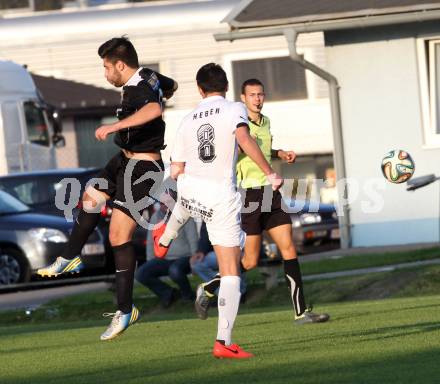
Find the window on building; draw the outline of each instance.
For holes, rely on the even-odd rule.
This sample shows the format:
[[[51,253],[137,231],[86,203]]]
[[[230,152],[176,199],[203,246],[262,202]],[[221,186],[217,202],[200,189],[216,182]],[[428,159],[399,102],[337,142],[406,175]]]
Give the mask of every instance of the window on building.
[[[420,73],[420,83],[422,106],[425,145],[438,147],[440,144],[440,39],[434,39],[430,40],[422,39],[418,39],[418,53]]]
[[[43,109],[38,105],[33,102],[24,102],[24,108],[25,118],[27,130],[28,139],[31,143],[40,145],[45,146],[50,146],[50,140],[48,128],[46,120],[44,116]]]
[[[63,8],[65,0],[0,0],[0,10],[9,11],[38,11],[57,10]]]
[[[429,41],[429,83],[431,106],[432,111],[431,115],[434,123],[432,129],[434,134],[440,134],[440,67],[440,39],[435,41]]]
[[[29,0],[3,0],[1,1],[0,2],[0,10],[15,10],[30,9],[30,7]]]
[[[0,13],[4,12],[31,11],[39,11],[56,10],[64,8],[70,8],[68,9],[77,8],[92,7],[97,6],[113,4],[136,3],[155,1],[157,0],[0,0]],[[185,0],[177,0],[181,2]],[[162,1],[166,0],[158,0]]]
[[[335,190],[335,181],[334,164],[332,155],[326,154],[321,154],[317,155],[302,155],[298,156],[295,162],[295,168],[288,164],[284,163],[279,160],[273,160],[280,165],[279,172],[286,181],[285,189],[292,183],[291,197],[287,192],[286,197],[304,201],[316,201],[320,200],[327,203],[334,196]],[[322,195],[323,189],[326,189],[327,195],[324,200]],[[319,179],[325,182],[325,186],[319,183]]]
[[[241,84],[246,80],[250,78],[257,78],[265,85],[266,101],[276,101],[302,99],[307,99],[307,91],[305,71],[301,66],[294,62],[288,57],[274,57],[268,58],[233,61],[232,66],[235,99],[239,101],[241,92]]]
[[[104,124],[110,124],[116,121],[116,119],[112,117],[107,118],[79,117],[75,119],[75,129],[78,154],[78,162],[80,167],[104,167],[109,160],[117,153],[119,149],[113,141],[114,139],[114,134],[110,135],[105,141],[97,141],[95,137],[95,130],[100,126]]]
[[[159,63],[155,62],[148,62],[146,63],[140,63],[141,68],[142,67],[145,67],[150,69],[156,72],[160,72],[160,67]]]

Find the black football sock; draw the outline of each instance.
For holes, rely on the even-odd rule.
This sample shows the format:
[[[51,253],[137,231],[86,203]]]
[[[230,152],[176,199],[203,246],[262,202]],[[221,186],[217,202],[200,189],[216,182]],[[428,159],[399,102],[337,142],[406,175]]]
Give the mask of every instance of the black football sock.
[[[100,213],[88,213],[81,209],[74,223],[73,229],[71,233],[68,241],[61,256],[66,259],[72,259],[78,255],[80,255],[82,249],[88,238],[98,224],[100,217]]]
[[[220,285],[220,281],[221,277],[219,273],[215,275],[215,277],[204,285],[204,290],[209,293],[209,294],[214,295],[217,290],[219,289]],[[242,274],[246,272],[247,272],[247,270],[240,261],[240,273]]]
[[[306,306],[304,297],[303,286],[302,278],[299,264],[298,259],[293,259],[291,260],[284,260],[284,268],[287,285],[291,292],[292,302],[296,317],[301,316],[306,310]]]
[[[204,290],[209,293],[209,294],[214,295],[220,286],[220,281],[221,277],[219,273],[215,275],[213,279],[212,279],[208,282],[204,284]]]
[[[221,279],[220,273],[217,273],[214,277],[203,286],[203,289],[207,292],[212,295],[216,295],[215,294],[220,287],[220,277]],[[240,274],[247,272],[247,270],[240,261]]]
[[[118,309],[122,311],[125,314],[130,313],[132,310],[133,301],[132,300],[133,293],[134,275],[136,267],[136,257],[134,248],[131,241],[121,245],[112,247],[113,251],[116,271],[115,275],[116,277],[116,292]]]

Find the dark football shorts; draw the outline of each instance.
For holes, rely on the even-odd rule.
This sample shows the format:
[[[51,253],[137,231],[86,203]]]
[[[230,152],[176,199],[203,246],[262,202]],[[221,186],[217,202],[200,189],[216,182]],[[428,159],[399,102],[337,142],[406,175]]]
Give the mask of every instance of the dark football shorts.
[[[122,151],[113,157],[96,177],[98,179],[102,179],[106,185],[93,184],[94,188],[109,195],[113,203],[113,209],[117,209],[123,212],[138,222],[147,208],[158,199],[158,192],[163,180],[163,176],[164,166],[162,160],[154,161],[137,160],[127,158]]]
[[[291,219],[286,207],[282,200],[282,197],[279,191],[273,191],[271,185],[263,186],[264,187],[243,189],[241,191],[244,204],[242,208],[241,214],[242,230],[248,235],[260,235],[263,231],[286,224],[292,224]]]

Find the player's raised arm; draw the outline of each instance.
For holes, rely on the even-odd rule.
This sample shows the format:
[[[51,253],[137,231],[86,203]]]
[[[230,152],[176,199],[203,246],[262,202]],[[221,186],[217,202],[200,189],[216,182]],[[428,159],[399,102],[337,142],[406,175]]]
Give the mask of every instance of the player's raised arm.
[[[99,140],[105,140],[108,135],[123,129],[137,126],[142,125],[155,119],[162,115],[162,111],[161,107],[159,103],[148,103],[133,114],[124,119],[109,125],[103,125],[98,128],[95,133],[95,137]]]
[[[170,160],[171,160],[170,173],[171,179],[177,180],[178,176],[184,173],[185,168],[185,164],[187,160],[187,148],[185,144],[184,126],[185,118],[179,126],[177,130],[172,151]]]
[[[167,100],[169,100],[174,94],[177,91],[178,87],[178,83],[175,81],[173,81],[173,87],[167,90],[164,89],[163,92],[163,97]]]
[[[163,93],[163,97],[168,100],[169,99],[173,96],[174,92],[178,89],[178,83],[174,80],[170,78],[159,73],[156,73],[160,83],[161,88]]]
[[[117,129],[118,130],[141,125],[153,120],[161,116],[162,114],[162,110],[160,104],[156,102],[150,102],[142,107],[132,115],[131,115],[126,118],[119,121],[114,124]]]
[[[269,163],[268,163],[255,140],[250,135],[248,125],[241,125],[236,129],[235,133],[237,141],[242,150],[252,159],[263,172],[266,176],[269,182],[271,183],[274,190],[278,190],[282,185],[284,181],[271,167]]]

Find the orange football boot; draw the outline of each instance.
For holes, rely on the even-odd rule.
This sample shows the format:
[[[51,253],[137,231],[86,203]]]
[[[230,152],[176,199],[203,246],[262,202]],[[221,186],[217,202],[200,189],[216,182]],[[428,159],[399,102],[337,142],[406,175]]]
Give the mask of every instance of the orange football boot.
[[[169,249],[169,245],[165,246],[160,243],[160,239],[163,234],[164,233],[166,228],[166,224],[165,223],[152,230],[152,234],[154,249],[155,256],[162,259],[167,255]]]
[[[214,357],[219,358],[243,359],[255,357],[254,355],[241,349],[237,344],[233,344],[226,346],[221,341],[216,341],[212,352]]]

